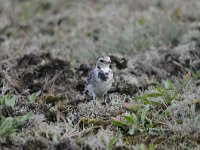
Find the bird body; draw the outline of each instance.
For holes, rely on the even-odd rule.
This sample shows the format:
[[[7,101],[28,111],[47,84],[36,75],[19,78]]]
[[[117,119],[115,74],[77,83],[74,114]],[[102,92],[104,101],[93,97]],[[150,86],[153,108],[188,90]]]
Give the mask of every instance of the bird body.
[[[100,98],[104,97],[105,99],[105,94],[106,96],[108,90],[111,88],[113,80],[113,73],[111,67],[110,69],[110,64],[111,62],[110,57],[106,56],[102,56],[97,59],[97,62],[95,68],[90,72],[88,76],[87,81],[85,88],[85,91],[88,91],[93,97],[93,102],[95,106],[96,104],[96,97],[100,97]]]

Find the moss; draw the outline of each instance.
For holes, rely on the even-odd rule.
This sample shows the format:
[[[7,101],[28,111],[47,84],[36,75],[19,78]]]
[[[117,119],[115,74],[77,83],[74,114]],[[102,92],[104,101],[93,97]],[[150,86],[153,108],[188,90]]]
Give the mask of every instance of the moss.
[[[193,102],[195,106],[195,108],[199,113],[200,109],[200,98],[195,100],[193,101],[195,102]]]
[[[159,144],[166,140],[168,138],[166,136],[161,134],[161,135],[156,138],[153,143],[155,144]]]
[[[115,146],[111,149],[114,150],[128,150],[130,149],[126,146],[122,145],[123,146],[119,145],[121,146]]]
[[[62,112],[63,112],[67,111],[66,107],[65,102],[58,102],[57,105],[58,110]]]
[[[105,127],[109,125],[111,123],[109,121],[105,121],[97,118],[91,118],[93,119],[87,118],[83,118],[79,121],[79,125],[81,128],[89,126],[101,126]]]
[[[42,150],[46,150],[48,148],[48,144],[45,142],[41,140],[29,140],[23,145],[23,149],[26,150],[35,150],[37,149]]]
[[[47,94],[42,96],[40,100],[39,99],[40,103],[53,104],[57,103],[60,99],[60,97],[53,95],[55,94],[49,93]]]
[[[140,136],[125,136],[123,137],[123,141],[128,144],[135,144],[142,143],[142,142],[144,138],[142,135]]]

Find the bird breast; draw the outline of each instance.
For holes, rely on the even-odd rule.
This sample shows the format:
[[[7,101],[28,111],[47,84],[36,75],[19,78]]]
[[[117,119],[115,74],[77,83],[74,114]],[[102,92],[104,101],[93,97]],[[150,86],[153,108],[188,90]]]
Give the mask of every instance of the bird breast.
[[[95,85],[94,84],[95,88],[95,91],[96,95],[101,96],[102,96],[111,88],[113,77],[113,75],[111,71],[107,72],[100,71],[98,72],[96,77],[97,77],[96,81],[97,81]]]

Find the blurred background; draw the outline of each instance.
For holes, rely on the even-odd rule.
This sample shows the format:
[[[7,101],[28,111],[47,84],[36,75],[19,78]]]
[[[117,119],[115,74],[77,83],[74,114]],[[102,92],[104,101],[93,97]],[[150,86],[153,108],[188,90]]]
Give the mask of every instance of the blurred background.
[[[191,44],[191,42],[199,42],[200,14],[200,4],[199,0],[140,0],[55,0],[0,0],[0,60],[17,58],[29,53],[50,52],[55,57],[61,57],[68,60],[76,62],[83,62],[95,58],[99,55],[116,53],[131,56],[136,53],[156,49],[170,49],[182,44]]]

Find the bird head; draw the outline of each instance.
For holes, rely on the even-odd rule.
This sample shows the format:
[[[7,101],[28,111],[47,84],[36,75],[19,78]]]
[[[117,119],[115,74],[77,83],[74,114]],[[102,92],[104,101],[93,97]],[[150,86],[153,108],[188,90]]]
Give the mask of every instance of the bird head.
[[[105,68],[109,68],[111,64],[111,60],[109,56],[102,56],[97,58],[96,66],[102,69]]]

